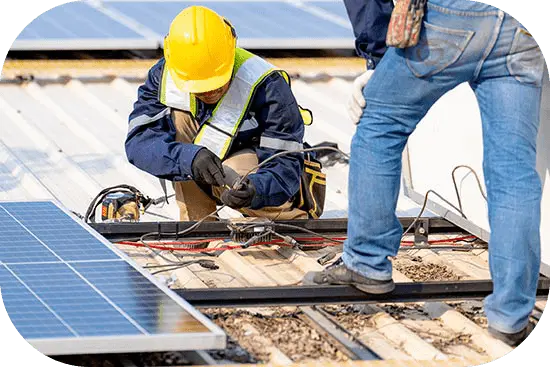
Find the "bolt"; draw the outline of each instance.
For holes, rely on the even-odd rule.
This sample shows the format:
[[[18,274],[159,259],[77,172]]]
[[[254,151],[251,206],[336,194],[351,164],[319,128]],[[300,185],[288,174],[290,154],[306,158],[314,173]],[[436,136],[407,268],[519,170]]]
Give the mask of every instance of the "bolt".
[[[424,228],[422,227],[419,228],[419,233],[422,234],[424,234],[426,232]]]

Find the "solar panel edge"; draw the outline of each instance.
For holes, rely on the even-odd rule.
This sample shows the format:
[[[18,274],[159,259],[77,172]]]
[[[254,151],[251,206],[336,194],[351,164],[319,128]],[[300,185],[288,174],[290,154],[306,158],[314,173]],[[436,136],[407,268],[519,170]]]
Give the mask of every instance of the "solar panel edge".
[[[125,254],[76,217],[60,204],[54,200],[41,200],[35,202],[5,201],[0,203],[0,208],[9,214],[15,219],[22,212],[27,213],[36,210],[36,215],[40,216],[54,208],[69,220],[90,235],[100,244],[107,248],[115,257],[117,261],[101,261],[96,263],[105,266],[123,263],[126,267],[130,267],[136,274],[148,284],[173,302],[173,306],[169,303],[163,307],[179,307],[183,313],[176,319],[171,319],[169,314],[157,322],[161,322],[153,334],[145,333],[141,335],[129,334],[104,335],[97,337],[90,335],[86,335],[75,338],[43,338],[31,337],[26,340],[42,352],[49,355],[66,354],[71,351],[75,353],[125,352],[153,350],[157,351],[225,348],[225,333],[203,315],[174,293],[166,286],[154,278]],[[52,265],[67,266],[80,278],[79,282],[83,281],[93,288],[95,292],[106,300],[111,300],[111,306],[116,309],[118,302],[108,295],[103,293],[101,284],[91,278],[80,270],[81,266],[95,268],[92,262],[82,261],[72,267],[60,257],[58,262],[48,263]],[[45,302],[41,301],[42,297],[37,297],[33,290],[33,280],[30,287],[15,275],[16,283],[25,288],[27,292],[33,295],[33,299],[48,309],[49,305],[58,311],[62,309],[49,302],[56,299],[47,298]],[[121,307],[131,313],[125,315],[128,321],[139,315],[139,309],[134,310],[123,300]],[[31,220],[20,218],[32,229],[37,220],[33,220],[31,216]],[[44,282],[36,271],[31,270],[29,274],[40,282]],[[22,222],[17,222],[25,229],[35,236]],[[135,318],[139,325],[145,325],[140,318]],[[43,286],[35,285],[36,289],[44,290]],[[8,270],[8,266],[2,263],[2,268]],[[178,326],[181,321],[185,325]],[[50,312],[50,317],[56,313]],[[78,326],[67,319],[74,326]],[[140,302],[138,306],[142,307]]]
[[[28,343],[43,354],[51,356],[60,355],[95,354],[104,353],[107,348],[110,353],[131,353],[147,351],[153,352],[192,350],[219,349],[225,348],[225,335],[219,335],[212,333],[194,333],[181,335],[159,334],[146,337],[140,336],[130,336],[94,337],[42,339],[38,338],[32,339],[26,339]],[[208,343],[208,347],[203,346]]]
[[[159,44],[157,39],[122,39],[85,39],[71,40],[61,39],[39,40],[15,40],[10,49],[12,51],[51,51],[74,50],[140,50],[153,50],[158,49]]]
[[[146,270],[138,264],[126,254],[117,248],[111,243],[90,227],[86,225],[78,218],[60,205],[52,201],[50,201],[82,227],[91,234],[108,248],[125,261],[139,273],[167,295],[177,304],[183,308],[192,316],[208,328],[212,333],[221,335],[225,337],[224,331],[196,309],[189,303],[182,298],[164,284],[163,284]]]

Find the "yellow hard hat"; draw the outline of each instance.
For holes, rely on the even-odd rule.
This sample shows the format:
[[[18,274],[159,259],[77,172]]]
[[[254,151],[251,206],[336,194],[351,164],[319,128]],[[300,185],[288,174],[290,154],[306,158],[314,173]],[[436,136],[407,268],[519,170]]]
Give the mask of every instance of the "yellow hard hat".
[[[230,80],[234,64],[236,45],[236,35],[234,29],[228,21],[210,9],[202,6],[190,6],[177,15],[171,24],[169,32],[164,41],[164,53],[167,67],[176,85],[180,90],[191,93],[201,93],[211,91],[220,88]]]

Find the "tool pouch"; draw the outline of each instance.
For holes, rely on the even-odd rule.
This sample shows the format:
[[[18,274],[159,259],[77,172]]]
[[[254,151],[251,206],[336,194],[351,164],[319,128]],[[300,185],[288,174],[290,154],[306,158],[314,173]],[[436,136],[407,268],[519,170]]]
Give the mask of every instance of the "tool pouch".
[[[315,159],[312,155],[306,153],[304,160],[304,167],[301,178],[299,193],[295,196],[294,206],[308,213],[309,218],[316,219],[320,217],[323,213],[326,193],[326,176],[322,171],[322,166],[320,162]]]
[[[397,0],[391,15],[390,21],[386,38],[386,43],[387,47],[405,48],[417,45],[422,25],[422,20],[424,16],[427,0]]]

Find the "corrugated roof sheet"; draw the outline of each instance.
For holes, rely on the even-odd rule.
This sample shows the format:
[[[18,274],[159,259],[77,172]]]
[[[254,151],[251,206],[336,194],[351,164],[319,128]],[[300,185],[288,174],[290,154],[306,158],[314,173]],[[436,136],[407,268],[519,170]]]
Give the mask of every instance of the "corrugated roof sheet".
[[[161,196],[162,192],[156,178],[139,170],[127,162],[124,150],[124,142],[127,130],[127,118],[131,110],[139,84],[138,80],[120,77],[108,78],[83,78],[81,74],[79,78],[65,78],[47,81],[37,78],[30,82],[16,83],[5,80],[0,86],[0,194],[0,200],[32,200],[46,198],[55,198],[71,210],[82,213],[95,195],[105,187],[123,183],[136,186],[146,194],[153,197]],[[336,142],[345,151],[349,151],[354,126],[348,119],[345,108],[351,84],[351,78],[331,77],[315,78],[311,71],[305,71],[308,76],[295,79],[292,85],[293,90],[301,104],[311,109],[315,117],[315,124],[308,128],[306,134],[307,141],[312,144],[328,141]],[[338,164],[327,169],[328,190],[325,217],[347,217],[347,165]],[[170,204],[160,208],[152,208],[151,212],[177,220],[178,210],[172,199]],[[399,205],[400,215],[411,215],[417,212],[416,205],[404,198]],[[164,220],[159,217],[149,215],[148,220]],[[8,69],[13,75],[18,74],[12,69]],[[101,73],[94,69],[95,76]]]

